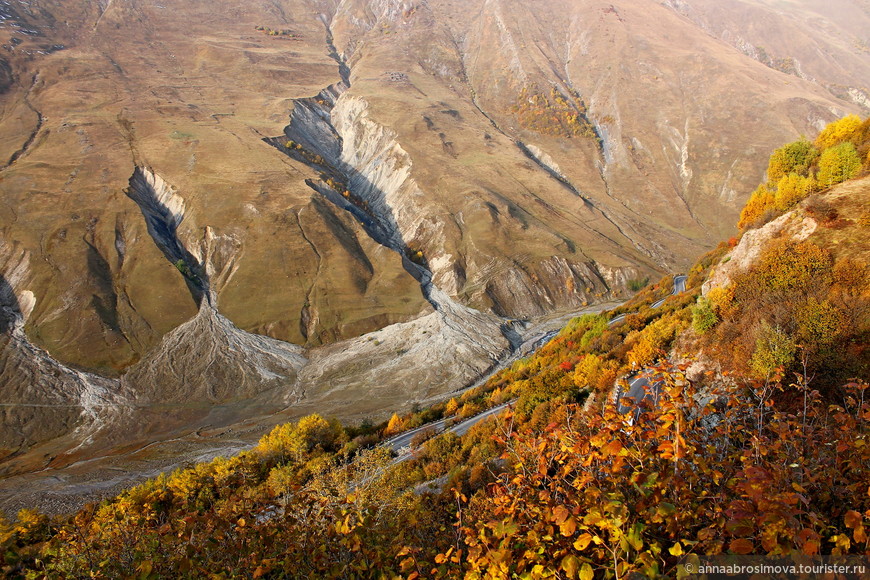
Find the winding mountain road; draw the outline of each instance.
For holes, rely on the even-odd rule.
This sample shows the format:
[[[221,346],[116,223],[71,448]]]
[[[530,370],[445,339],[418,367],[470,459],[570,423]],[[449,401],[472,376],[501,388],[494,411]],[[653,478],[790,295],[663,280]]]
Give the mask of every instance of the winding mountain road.
[[[651,378],[645,370],[628,376],[629,384],[628,392],[623,393],[621,387],[616,387],[616,395],[615,399],[618,412],[622,414],[634,410],[632,422],[636,420],[642,411],[641,404],[646,401],[651,401],[653,406],[657,405],[661,390],[661,382]],[[671,296],[679,294],[686,291],[687,276],[683,275],[674,276],[673,289],[671,295],[653,303],[650,308],[658,308]],[[625,313],[611,320],[608,325],[614,325],[623,320]],[[628,404],[623,404],[624,400]]]
[[[413,439],[417,434],[428,431],[435,435],[445,432],[453,433],[460,437],[467,433],[474,425],[486,419],[497,415],[517,401],[512,400],[487,410],[473,417],[466,419],[447,427],[447,423],[455,418],[448,418],[426,424],[414,429],[401,433],[390,439],[384,441],[381,445],[390,447],[398,455],[394,461],[396,463],[410,459],[413,453],[411,445]]]
[[[495,415],[513,404],[515,400],[504,403],[458,423],[445,427],[454,418],[448,418],[426,424],[411,430],[399,434],[385,441],[381,445],[390,447],[397,455],[393,462],[398,463],[413,457],[412,440],[419,434],[430,430],[433,436],[446,431],[461,436],[468,432],[477,423]],[[641,402],[651,400],[656,405],[660,392],[659,382],[650,379],[644,372],[630,376],[629,389],[624,395],[618,387],[616,400],[619,413],[626,413],[634,408],[636,416],[641,413]],[[526,356],[538,349],[558,334],[559,330],[553,330],[526,342],[511,360]],[[669,297],[686,291],[687,275],[674,275],[672,294],[653,303],[650,308],[659,308]],[[609,321],[607,325],[612,326],[624,320],[626,314],[620,314]],[[621,400],[633,399],[629,404],[622,404]]]
[[[634,375],[629,381],[629,388],[626,394],[621,394],[621,388],[617,386],[617,394],[616,399],[617,411],[621,414],[625,414],[633,410],[633,415],[631,419],[632,424],[639,417],[643,410],[642,403],[649,401],[656,407],[661,393],[661,380],[656,380],[643,372],[638,375]],[[622,404],[624,400],[628,404]]]
[[[686,290],[686,286],[687,276],[683,275],[679,275],[674,277],[673,288],[671,295],[657,301],[652,304],[650,308],[657,308],[661,306],[665,301],[669,297],[683,292]]]

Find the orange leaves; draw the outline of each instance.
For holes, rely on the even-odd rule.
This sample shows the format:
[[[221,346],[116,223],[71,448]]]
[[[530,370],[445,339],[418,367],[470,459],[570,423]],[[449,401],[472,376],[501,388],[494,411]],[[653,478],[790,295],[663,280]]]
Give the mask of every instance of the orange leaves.
[[[853,510],[849,510],[844,517],[844,523],[847,528],[853,530],[853,538],[855,542],[860,544],[868,542],[868,537],[863,523],[864,517],[858,512]],[[870,516],[870,510],[868,510],[868,516]]]
[[[577,529],[577,522],[571,511],[564,506],[556,506],[553,510],[553,522],[558,526],[562,535],[566,537],[574,536],[573,535]]]
[[[627,454],[623,447],[622,443],[619,440],[615,439],[610,442],[601,448],[602,455],[604,456],[617,455],[621,456]]]
[[[821,546],[821,538],[815,531],[808,528],[804,528],[799,532],[796,538],[796,542],[803,554],[812,556],[818,554]]]
[[[755,545],[750,539],[735,539],[730,542],[729,547],[730,551],[735,554],[744,555],[753,554],[755,551]]]
[[[461,473],[454,488],[439,497],[411,495],[385,501],[380,488],[395,486],[387,478],[373,488],[335,491],[335,481],[322,474],[301,481],[297,468],[278,471],[259,453],[191,473],[172,482],[190,498],[211,497],[205,507],[183,502],[167,490],[170,476],[79,517],[53,544],[60,559],[51,571],[76,570],[92,552],[113,567],[122,554],[137,554],[131,566],[103,570],[105,576],[129,574],[137,566],[153,561],[153,573],[173,578],[221,568],[239,576],[375,577],[489,578],[551,576],[590,580],[595,574],[656,577],[673,575],[680,560],[698,554],[866,553],[870,507],[870,444],[870,406],[863,382],[847,387],[848,396],[834,405],[810,395],[804,420],[794,407],[764,406],[764,422],[758,423],[758,400],[734,386],[730,404],[700,404],[691,384],[662,367],[660,403],[633,426],[620,421],[613,410],[579,416],[579,408],[553,405],[535,430],[528,426],[499,435],[505,474],[493,474],[485,487],[470,485]],[[280,472],[289,480],[279,505],[267,491],[277,481]],[[426,474],[425,458],[416,465],[404,464],[407,473]],[[295,428],[278,433],[282,445],[300,436]],[[329,439],[316,436],[316,420],[299,440]],[[450,454],[464,452],[467,438],[450,445]],[[554,347],[550,370],[557,369],[559,351]],[[391,489],[405,490],[417,481],[409,479]],[[473,467],[496,472],[492,462]],[[321,469],[336,456],[322,456],[320,465]],[[473,445],[492,445],[485,437]]]
[[[674,458],[674,445],[672,441],[664,441],[657,446],[657,451],[660,457],[667,460]]]
[[[844,517],[844,522],[846,527],[850,529],[854,529],[862,525],[863,520],[863,516],[858,512],[853,510],[849,510]]]

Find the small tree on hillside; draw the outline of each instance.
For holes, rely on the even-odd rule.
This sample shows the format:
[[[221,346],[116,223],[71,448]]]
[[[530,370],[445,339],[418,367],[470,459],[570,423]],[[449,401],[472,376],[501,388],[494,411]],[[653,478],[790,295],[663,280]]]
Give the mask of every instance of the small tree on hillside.
[[[857,176],[861,168],[861,161],[853,144],[846,142],[825,150],[822,154],[819,163],[818,181],[822,186],[829,187]]]
[[[400,432],[405,429],[404,422],[395,412],[390,419],[387,426],[384,431],[384,435],[392,435]]]
[[[804,176],[808,175],[810,167],[818,159],[819,151],[805,138],[776,149],[770,158],[767,172],[769,183],[774,184],[784,177],[792,173]]]
[[[842,118],[827,125],[820,133],[816,139],[815,144],[820,150],[826,149],[842,143],[851,139],[856,135],[861,128],[862,124],[861,118],[853,114]]]

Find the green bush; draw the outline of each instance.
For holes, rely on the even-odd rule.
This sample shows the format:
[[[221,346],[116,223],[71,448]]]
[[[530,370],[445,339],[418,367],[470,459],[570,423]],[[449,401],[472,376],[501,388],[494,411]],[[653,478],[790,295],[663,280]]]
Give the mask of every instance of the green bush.
[[[857,176],[861,168],[861,160],[854,145],[850,142],[846,142],[827,149],[822,153],[819,162],[818,182],[826,188]]]
[[[707,332],[715,326],[719,321],[718,317],[709,299],[701,297],[691,309],[692,315],[692,326],[698,333],[703,334]]]

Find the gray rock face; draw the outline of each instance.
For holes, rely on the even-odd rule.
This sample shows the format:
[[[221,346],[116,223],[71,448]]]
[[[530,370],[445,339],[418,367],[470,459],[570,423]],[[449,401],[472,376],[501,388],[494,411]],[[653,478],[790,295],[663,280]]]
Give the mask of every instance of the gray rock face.
[[[818,228],[818,222],[810,216],[805,215],[802,209],[798,207],[775,219],[761,227],[747,232],[742,236],[738,245],[725,255],[717,266],[713,269],[702,287],[703,296],[714,288],[728,286],[733,276],[749,268],[773,239],[780,237],[787,238],[797,241],[804,241]]]

